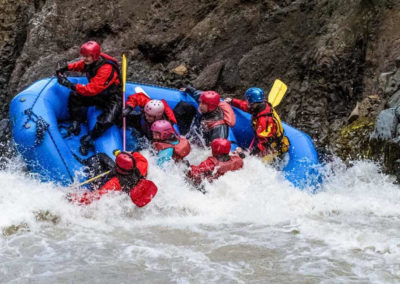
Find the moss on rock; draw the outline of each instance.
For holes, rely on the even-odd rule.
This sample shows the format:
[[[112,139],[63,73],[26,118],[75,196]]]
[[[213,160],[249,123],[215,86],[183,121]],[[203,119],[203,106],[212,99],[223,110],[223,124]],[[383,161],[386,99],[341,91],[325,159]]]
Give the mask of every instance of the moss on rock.
[[[359,117],[358,119],[340,129],[338,134],[335,139],[335,151],[342,159],[346,160],[350,159],[371,158],[370,154],[369,139],[370,134],[373,129],[375,121],[375,117]]]

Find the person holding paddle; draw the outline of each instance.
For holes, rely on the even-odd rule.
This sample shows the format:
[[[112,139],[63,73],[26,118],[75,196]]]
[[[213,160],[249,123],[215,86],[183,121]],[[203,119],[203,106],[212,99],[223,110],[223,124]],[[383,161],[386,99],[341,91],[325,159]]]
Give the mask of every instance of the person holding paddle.
[[[70,194],[67,198],[71,201],[83,205],[90,205],[93,201],[98,200],[104,195],[114,191],[124,192],[128,194],[135,205],[139,207],[142,207],[148,204],[157,193],[157,186],[151,181],[146,179],[148,166],[148,162],[146,158],[138,152],[123,152],[117,151],[114,166],[112,170],[107,172],[107,181],[97,190],[84,192],[83,194]],[[103,176],[100,175],[94,178]]]
[[[238,99],[226,98],[225,101],[244,111],[252,114],[252,127],[255,133],[255,137],[249,148],[252,154],[261,156],[265,162],[272,162],[272,161],[288,151],[289,145],[289,140],[284,134],[284,132],[281,121],[271,102],[265,100],[263,89],[256,87],[250,87],[245,93],[246,101],[240,100]],[[252,147],[255,139],[257,143],[256,147]]]

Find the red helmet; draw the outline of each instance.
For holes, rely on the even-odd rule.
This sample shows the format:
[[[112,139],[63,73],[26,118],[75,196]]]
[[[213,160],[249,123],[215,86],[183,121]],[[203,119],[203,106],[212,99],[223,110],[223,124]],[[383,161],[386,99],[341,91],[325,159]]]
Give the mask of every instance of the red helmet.
[[[213,140],[211,144],[212,154],[214,156],[216,155],[229,154],[231,148],[231,144],[229,140],[222,138],[217,138]]]
[[[153,132],[157,132],[160,133],[161,137],[160,136],[161,140],[165,140],[171,138],[171,136],[175,134],[175,131],[173,127],[169,121],[165,120],[159,120],[157,121],[156,121],[152,124],[151,129]]]
[[[220,96],[217,92],[213,91],[206,91],[201,93],[199,100],[208,106],[208,111],[214,111],[218,106],[220,102]]]
[[[98,60],[100,56],[101,51],[100,46],[97,42],[93,41],[89,41],[81,45],[80,54],[84,56],[89,56],[89,55],[93,56],[94,61],[95,60]]]
[[[122,152],[118,154],[115,161],[116,161],[116,169],[118,173],[123,174],[127,174],[132,173],[132,172],[136,166],[136,162],[134,158],[131,153],[126,152]]]

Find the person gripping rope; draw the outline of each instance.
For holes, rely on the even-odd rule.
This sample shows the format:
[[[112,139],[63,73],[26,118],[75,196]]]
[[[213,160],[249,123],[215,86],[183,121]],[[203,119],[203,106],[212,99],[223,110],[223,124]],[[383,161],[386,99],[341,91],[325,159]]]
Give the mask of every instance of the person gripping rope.
[[[182,161],[190,152],[191,148],[189,143],[187,139],[178,135],[169,121],[165,120],[158,120],[153,123],[151,127],[153,134],[153,147],[157,152],[157,163],[160,167],[166,162],[172,159],[175,161]]]
[[[82,205],[90,205],[93,201],[98,200],[104,195],[112,191],[121,191],[127,193],[130,197],[132,202],[138,207],[142,207],[148,204],[156,194],[158,190],[156,185],[151,181],[144,178],[147,175],[148,163],[147,159],[138,152],[119,152],[116,157],[114,168],[109,176],[109,180],[102,186],[98,190],[85,192],[82,194],[71,194],[68,198],[72,201]]]
[[[123,116],[127,118],[127,122],[128,126],[131,126],[138,130],[141,134],[145,135],[149,140],[153,140],[152,139],[151,125],[156,121],[161,120],[169,120],[173,125],[177,123],[175,116],[172,110],[164,99],[161,100],[151,99],[145,94],[141,92],[130,95],[128,98],[125,109],[122,113]],[[133,110],[137,106],[143,108],[143,113],[138,114]]]
[[[284,132],[280,118],[270,103],[265,100],[264,96],[264,92],[261,88],[255,87],[251,87],[245,93],[246,101],[237,99],[227,98],[225,101],[242,110],[251,113],[252,115],[251,119],[252,127],[255,133],[255,138],[257,142],[257,146],[250,149],[252,154],[261,156],[265,162],[271,162],[276,158],[287,152],[289,147],[289,140],[284,134]]]
[[[229,127],[233,127],[235,125],[236,119],[235,115],[230,105],[223,101],[220,101],[220,96],[217,92],[213,91],[203,91],[197,90],[192,87],[187,87],[180,90],[187,93],[195,99],[199,104],[198,110],[200,113],[200,123],[203,137],[207,146],[209,146],[212,141],[217,138],[228,138],[229,132]]]
[[[235,171],[241,169],[243,166],[243,157],[236,154],[230,155],[231,143],[227,139],[221,138],[215,138],[211,143],[212,155],[198,165],[197,166],[193,165],[190,166],[190,170],[187,172],[187,176],[196,186],[200,185],[203,179],[206,179],[210,182],[218,178],[226,173],[230,171]]]
[[[115,58],[101,52],[100,45],[94,41],[88,41],[81,46],[80,53],[83,59],[57,69],[56,72],[58,79],[58,83],[72,90],[69,97],[68,103],[68,107],[72,122],[71,126],[68,130],[69,134],[79,135],[80,131],[80,124],[86,120],[87,107],[92,106],[99,107],[103,112],[98,116],[97,121],[92,130],[86,135],[81,138],[81,142],[80,153],[85,156],[88,154],[89,148],[93,145],[93,141],[99,137],[118,120],[122,107],[122,93],[120,73],[118,63]],[[85,85],[73,83],[63,74],[68,71],[76,71],[85,73],[89,83]]]

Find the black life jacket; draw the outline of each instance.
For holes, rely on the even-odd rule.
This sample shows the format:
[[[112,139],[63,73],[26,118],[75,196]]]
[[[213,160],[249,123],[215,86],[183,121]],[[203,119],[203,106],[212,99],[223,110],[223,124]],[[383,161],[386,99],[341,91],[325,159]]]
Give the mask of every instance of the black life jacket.
[[[128,155],[132,160],[133,164],[133,169],[129,170],[121,169],[116,162],[115,167],[113,171],[113,174],[118,178],[120,186],[122,191],[129,194],[130,190],[138,184],[140,180],[144,178],[141,174],[139,170],[136,166],[136,161],[132,154],[128,152],[124,152],[124,154]],[[119,171],[116,170],[116,168],[120,168],[119,169]],[[119,172],[122,170],[123,172],[124,173]]]
[[[219,121],[223,121],[224,117],[224,114],[222,110],[218,107],[216,109],[210,112],[205,113],[201,115],[201,124],[203,131],[209,131],[213,128],[213,124],[214,124]]]
[[[121,174],[116,172],[116,177],[118,178],[122,191],[126,193],[129,193],[132,188],[136,186],[143,177],[140,173],[140,171],[136,168],[129,174]]]
[[[107,86],[113,78],[115,73],[117,73],[119,84],[115,82],[109,86],[99,94],[95,96],[101,97],[106,96],[110,96],[118,101],[122,99],[122,80],[118,64],[116,61],[112,60],[112,57],[105,54],[101,54],[99,59],[93,63],[89,65],[85,65],[83,72],[85,72],[87,78],[89,82],[94,77],[95,77],[99,69],[104,65],[108,64],[112,66],[112,70],[109,76],[103,85]]]
[[[112,67],[112,71],[107,79],[105,83],[107,86],[114,76],[115,72],[117,73],[120,84],[122,81],[121,76],[118,64],[113,60],[111,58],[104,58],[106,57],[102,55],[101,54],[99,59],[93,63],[89,65],[85,65],[84,70],[83,70],[86,74],[86,76],[89,82],[93,77],[95,77],[97,73],[100,68],[101,67],[106,64],[110,64]]]

